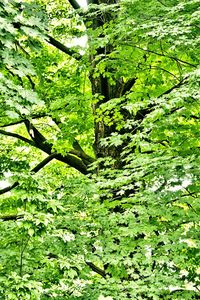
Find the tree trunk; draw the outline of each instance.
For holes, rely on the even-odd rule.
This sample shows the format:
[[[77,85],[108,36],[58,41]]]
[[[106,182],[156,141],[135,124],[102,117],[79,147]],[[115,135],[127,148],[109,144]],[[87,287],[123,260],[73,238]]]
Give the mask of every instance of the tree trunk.
[[[98,78],[93,76],[96,71],[98,65],[101,61],[103,59],[113,51],[114,49],[112,45],[108,43],[106,46],[96,49],[96,54],[90,56],[90,60],[91,70],[89,78],[91,83],[92,93],[94,95],[98,95],[99,99],[98,102],[94,103],[92,108],[94,117],[94,132],[95,136],[94,147],[96,158],[106,157],[110,156],[116,160],[116,167],[120,167],[120,157],[121,147],[117,147],[111,146],[106,147],[101,144],[101,139],[110,137],[112,133],[120,131],[116,127],[117,124],[113,121],[112,125],[108,125],[104,120],[104,115],[99,115],[98,111],[101,105],[107,103],[112,99],[121,97],[125,91],[124,89],[126,84],[122,78],[115,80],[114,84],[110,82],[108,75],[100,73]],[[116,14],[114,16],[112,11],[105,13],[98,18],[91,20],[92,22],[91,29],[94,30],[102,26],[110,21],[114,18],[116,18]],[[118,3],[114,0],[100,0],[94,2],[97,4],[104,4],[109,5]],[[107,67],[106,67],[105,73],[114,72]],[[112,113],[110,113],[108,117],[113,118]],[[126,111],[123,117],[127,117],[127,113]],[[102,38],[105,36],[101,36]]]

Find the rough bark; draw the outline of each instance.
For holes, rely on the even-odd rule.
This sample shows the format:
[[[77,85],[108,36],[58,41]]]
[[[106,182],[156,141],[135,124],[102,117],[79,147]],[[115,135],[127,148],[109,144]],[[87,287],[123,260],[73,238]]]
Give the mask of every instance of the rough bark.
[[[91,55],[90,58],[91,71],[89,77],[91,84],[92,91],[93,95],[99,95],[100,100],[98,102],[94,103],[92,107],[94,116],[94,131],[95,137],[94,148],[95,154],[97,158],[110,156],[118,161],[116,167],[120,167],[120,157],[121,147],[115,147],[111,146],[107,147],[101,145],[101,140],[110,136],[114,132],[120,132],[116,129],[117,125],[114,121],[112,125],[107,125],[104,121],[103,115],[99,118],[98,111],[101,105],[106,103],[115,98],[119,98],[122,96],[132,88],[136,80],[135,78],[130,78],[126,83],[122,77],[117,79],[114,84],[110,82],[109,76],[103,74],[99,74],[99,77],[93,76],[97,68],[97,64],[101,62],[101,59],[104,59],[104,56],[108,55],[114,51],[114,47],[108,43],[106,46],[96,49],[96,54]],[[112,10],[107,12],[101,18],[101,13],[98,18],[92,20],[90,27],[94,30],[102,26],[107,23],[114,18],[116,18],[116,12],[113,14]],[[100,0],[92,3],[99,4],[104,4],[108,5],[117,4],[118,1],[112,0]],[[128,117],[127,112],[123,111],[122,114],[125,119]],[[107,67],[106,71],[111,73],[115,71],[112,70]],[[109,116],[112,118],[112,115]]]

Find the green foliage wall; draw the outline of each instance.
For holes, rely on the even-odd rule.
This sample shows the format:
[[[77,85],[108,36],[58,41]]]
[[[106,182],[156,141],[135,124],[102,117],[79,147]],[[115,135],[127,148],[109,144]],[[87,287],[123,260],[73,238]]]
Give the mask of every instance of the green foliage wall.
[[[200,290],[199,229],[199,146],[199,118],[200,112],[199,89],[199,0],[172,1],[164,0],[141,1],[133,0],[111,1],[95,1],[85,8],[80,8],[77,1],[0,1],[0,198],[1,241],[0,260],[0,298],[5,300],[48,299],[112,300],[135,299],[198,299]]]

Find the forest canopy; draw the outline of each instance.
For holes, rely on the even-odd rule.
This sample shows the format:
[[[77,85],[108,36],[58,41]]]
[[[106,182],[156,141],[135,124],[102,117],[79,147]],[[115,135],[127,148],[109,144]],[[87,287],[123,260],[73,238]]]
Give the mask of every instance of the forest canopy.
[[[0,228],[1,232],[0,253],[0,296],[2,300],[78,299],[82,300],[169,299],[199,299],[200,288],[199,223],[200,204],[199,200],[200,188],[200,106],[199,31],[200,0],[91,0],[87,2],[75,0],[0,0]]]

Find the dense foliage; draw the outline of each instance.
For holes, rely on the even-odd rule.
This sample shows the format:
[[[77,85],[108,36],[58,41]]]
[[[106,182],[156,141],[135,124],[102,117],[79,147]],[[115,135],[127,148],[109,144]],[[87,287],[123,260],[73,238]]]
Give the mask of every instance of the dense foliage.
[[[199,124],[200,111],[199,90],[199,0],[94,0],[81,7],[77,1],[25,0],[0,0],[0,181],[0,228],[1,232],[0,263],[0,299],[39,299],[121,300],[126,299],[199,299],[200,286],[199,225],[199,176],[200,155]]]

